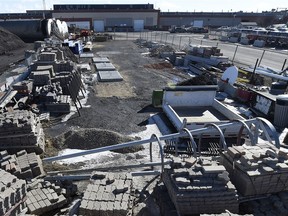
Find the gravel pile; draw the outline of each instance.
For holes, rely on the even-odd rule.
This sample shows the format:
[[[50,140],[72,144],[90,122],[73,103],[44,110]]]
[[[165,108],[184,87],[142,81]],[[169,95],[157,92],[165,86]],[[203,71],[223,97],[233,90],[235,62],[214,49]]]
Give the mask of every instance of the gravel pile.
[[[60,135],[54,138],[53,142],[56,147],[61,149],[65,148],[78,149],[86,150],[96,148],[113,145],[117,144],[132,141],[136,139],[128,136],[124,136],[118,133],[107,130],[96,129],[94,128],[90,128],[88,129],[83,129],[71,130]],[[134,147],[131,147],[123,149],[116,150],[116,152],[122,153],[126,153],[135,152],[143,149],[143,146],[138,146]]]
[[[0,28],[0,55],[4,55],[8,53],[7,52],[17,49],[18,49],[25,46],[25,43],[17,36],[13,34],[5,29],[1,27]]]

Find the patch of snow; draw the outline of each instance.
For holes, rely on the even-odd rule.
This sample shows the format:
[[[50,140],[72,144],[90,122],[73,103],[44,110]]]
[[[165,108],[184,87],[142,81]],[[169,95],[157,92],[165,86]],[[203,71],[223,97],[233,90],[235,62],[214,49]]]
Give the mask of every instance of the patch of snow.
[[[88,98],[88,96],[90,92],[87,90],[87,86],[85,86],[86,92],[82,92],[84,93],[84,98],[80,99],[80,102],[83,108],[88,108],[92,106],[90,105],[86,105]],[[73,105],[71,105],[71,108],[70,113],[64,116],[61,121],[63,124],[63,122],[67,122],[77,111],[76,107]],[[80,92],[79,93],[80,95]]]
[[[94,161],[92,162],[96,164],[98,163],[102,163],[106,161],[109,161],[117,155],[119,154],[117,153],[116,153],[108,151],[107,152],[103,152],[86,155],[76,157],[65,159],[58,161],[58,163],[63,164],[70,164],[84,162],[84,163],[88,161]],[[58,153],[59,156],[72,154],[76,153],[83,152],[86,150],[72,149],[65,149],[61,151]]]

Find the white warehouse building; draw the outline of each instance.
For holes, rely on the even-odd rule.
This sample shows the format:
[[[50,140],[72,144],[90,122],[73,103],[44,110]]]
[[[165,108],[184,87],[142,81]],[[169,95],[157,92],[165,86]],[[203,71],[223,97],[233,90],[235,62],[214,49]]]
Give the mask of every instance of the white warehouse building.
[[[78,27],[82,29],[86,29],[93,30],[97,32],[112,31],[141,31],[145,28],[146,29],[152,29],[158,25],[159,20],[159,16],[160,10],[155,10],[153,4],[113,4],[95,5],[97,4],[89,5],[77,5],[74,4],[70,5],[54,5],[54,9],[52,13],[52,17],[62,20],[67,22],[68,26],[73,26]]]

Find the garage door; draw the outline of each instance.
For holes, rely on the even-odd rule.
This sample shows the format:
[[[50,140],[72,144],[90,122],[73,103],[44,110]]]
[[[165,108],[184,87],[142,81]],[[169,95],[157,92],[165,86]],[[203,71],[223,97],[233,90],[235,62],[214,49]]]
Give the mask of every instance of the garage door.
[[[144,29],[144,20],[134,20],[134,31],[143,31]]]
[[[94,31],[97,32],[104,32],[104,21],[102,20],[94,20]]]
[[[90,30],[90,22],[88,21],[74,21],[72,22],[66,22],[68,27],[72,27],[76,26],[74,27],[81,29],[86,29]]]

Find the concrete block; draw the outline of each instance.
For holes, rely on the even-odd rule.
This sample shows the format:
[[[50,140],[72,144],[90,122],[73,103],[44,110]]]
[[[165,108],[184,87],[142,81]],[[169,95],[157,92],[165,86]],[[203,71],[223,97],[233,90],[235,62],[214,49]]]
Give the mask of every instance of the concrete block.
[[[240,39],[240,43],[244,45],[248,45],[249,43],[249,42],[248,38],[241,37],[243,38]]]
[[[265,41],[261,40],[255,40],[253,44],[253,46],[262,48],[263,47],[265,46]]]

